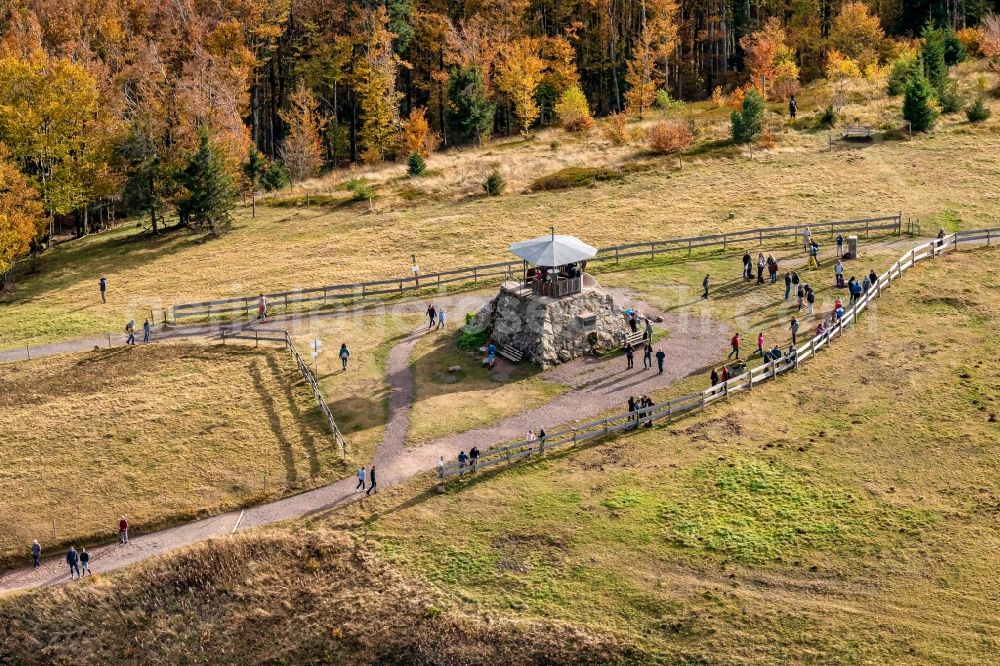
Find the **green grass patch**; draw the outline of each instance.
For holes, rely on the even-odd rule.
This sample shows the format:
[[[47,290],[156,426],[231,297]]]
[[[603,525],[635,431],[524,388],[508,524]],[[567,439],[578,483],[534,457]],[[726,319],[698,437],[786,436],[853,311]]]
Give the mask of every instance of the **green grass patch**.
[[[601,167],[568,167],[537,179],[529,186],[529,190],[534,192],[567,189],[578,187],[584,187],[592,185],[598,182],[617,181],[623,179],[623,174],[620,170]]]

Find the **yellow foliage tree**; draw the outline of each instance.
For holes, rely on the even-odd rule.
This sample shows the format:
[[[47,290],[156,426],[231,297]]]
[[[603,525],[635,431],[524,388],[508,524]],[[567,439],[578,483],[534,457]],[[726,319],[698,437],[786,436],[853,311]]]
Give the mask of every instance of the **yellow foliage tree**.
[[[388,28],[388,14],[384,6],[379,6],[375,9],[366,11],[363,17],[363,27],[364,33],[363,54],[356,66],[355,89],[358,95],[363,116],[362,126],[359,132],[359,138],[364,148],[362,156],[366,162],[377,162],[391,155],[399,143],[400,120],[399,101],[403,95],[396,90],[397,74],[401,61],[391,46],[395,35]]]
[[[283,161],[292,179],[299,182],[316,175],[322,165],[324,153],[323,145],[320,137],[324,124],[317,112],[317,104],[314,94],[301,82],[289,97],[289,108],[281,112],[281,117],[289,128],[288,133],[281,146],[280,153]]]
[[[535,99],[537,89],[542,80],[546,62],[538,55],[539,49],[536,40],[528,38],[513,41],[503,52],[497,71],[496,83],[499,90],[507,96],[513,104],[520,131],[524,134],[538,116],[540,110]]]
[[[16,262],[30,253],[33,242],[45,231],[44,208],[35,190],[13,164],[8,161],[5,148],[0,143],[0,288],[6,284]]]
[[[856,61],[846,56],[837,49],[833,49],[828,52],[825,67],[826,77],[832,81],[838,82],[842,82],[847,79],[855,78],[859,78],[863,75],[861,69]]]
[[[831,25],[830,42],[834,49],[856,63],[859,69],[863,70],[868,66],[879,62],[885,38],[879,17],[869,14],[869,7],[864,2],[846,2]]]
[[[402,131],[404,152],[408,154],[417,153],[422,157],[426,157],[437,148],[440,143],[440,136],[431,129],[426,117],[426,107],[421,106],[413,109],[403,125]]]
[[[633,58],[627,63],[625,79],[629,87],[625,94],[626,106],[626,113],[642,119],[645,111],[651,108],[656,95],[658,84],[664,78],[655,71],[657,62],[668,55],[677,37],[677,25],[675,19],[678,5],[672,0],[659,0],[648,5],[648,14],[638,38],[633,48]]]
[[[591,129],[595,123],[591,115],[587,99],[579,86],[573,86],[563,92],[555,106],[555,112],[564,128],[568,131],[585,131]]]

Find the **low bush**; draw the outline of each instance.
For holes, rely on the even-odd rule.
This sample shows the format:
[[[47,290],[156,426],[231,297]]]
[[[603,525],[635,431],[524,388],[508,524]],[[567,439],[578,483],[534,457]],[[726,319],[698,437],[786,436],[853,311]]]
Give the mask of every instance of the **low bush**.
[[[605,138],[615,145],[623,145],[629,143],[631,139],[631,133],[628,124],[628,118],[626,114],[622,113],[613,113],[607,117],[604,123],[602,123],[601,130]]]
[[[407,167],[407,171],[409,175],[414,177],[422,175],[426,170],[426,160],[417,152],[413,152],[408,156]]]
[[[687,122],[676,120],[663,120],[652,126],[649,136],[649,145],[651,150],[659,154],[674,154],[687,149],[694,143],[694,136]]]
[[[466,327],[461,333],[457,342],[458,348],[467,351],[474,351],[478,350],[487,344],[488,340],[488,336],[486,330],[482,328],[474,328]]]
[[[572,86],[563,92],[555,106],[554,110],[563,128],[571,132],[588,131],[594,127],[595,123],[590,113],[588,102],[582,90],[577,86]]]
[[[349,180],[344,187],[351,193],[351,201],[366,201],[374,198],[375,194],[374,186],[369,183],[365,178],[357,178]]]
[[[614,169],[599,167],[568,167],[537,179],[530,185],[529,190],[534,191],[560,190],[591,185],[596,182],[620,180],[623,176],[622,172]]]
[[[817,128],[822,129],[831,129],[836,126],[837,116],[832,105],[828,105],[820,114],[817,119]]]
[[[962,99],[959,93],[957,83],[954,79],[949,79],[938,94],[938,102],[942,113],[950,114],[959,112],[963,107]]]
[[[966,115],[968,120],[973,123],[983,122],[991,116],[991,109],[986,105],[984,96],[981,92],[966,110]]]
[[[261,177],[260,182],[263,188],[267,191],[274,191],[286,186],[289,182],[289,175],[286,167],[280,161],[274,160]]]
[[[500,172],[498,167],[494,167],[484,181],[482,185],[483,189],[488,196],[497,196],[503,193],[506,187],[506,180]]]

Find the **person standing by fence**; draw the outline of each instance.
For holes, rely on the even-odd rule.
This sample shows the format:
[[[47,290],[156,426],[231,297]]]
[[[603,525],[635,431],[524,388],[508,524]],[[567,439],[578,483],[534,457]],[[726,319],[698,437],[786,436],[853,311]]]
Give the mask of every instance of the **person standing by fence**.
[[[810,231],[808,226],[804,226],[802,231],[803,243],[804,250],[808,253],[811,248],[811,236]]]
[[[751,279],[752,263],[751,254],[750,256],[749,250],[745,250],[742,261],[743,261],[743,275],[744,279],[749,280]]]
[[[350,356],[350,353],[346,344],[347,343],[342,343],[341,347],[339,351],[338,355],[341,360],[342,364],[342,370],[346,372],[348,365],[348,360]]]
[[[41,547],[38,541],[34,540],[32,545],[31,550],[33,561],[33,568],[37,570],[40,566],[41,552]]]
[[[719,376],[717,372],[716,368],[713,367],[711,371],[710,378],[711,386],[716,386],[719,382]]]
[[[267,300],[266,296],[260,292],[258,302],[258,320],[262,321],[266,319],[267,313]]]
[[[478,462],[480,455],[479,449],[474,445],[470,450],[469,456],[471,463],[471,467],[473,472],[477,471]]]
[[[148,319],[145,319],[143,327],[143,340],[144,344],[148,344],[150,339],[151,333],[151,325]]]
[[[366,468],[363,466],[357,470],[358,483],[355,488],[355,492],[365,489],[366,479]],[[443,455],[441,461],[443,466]]]

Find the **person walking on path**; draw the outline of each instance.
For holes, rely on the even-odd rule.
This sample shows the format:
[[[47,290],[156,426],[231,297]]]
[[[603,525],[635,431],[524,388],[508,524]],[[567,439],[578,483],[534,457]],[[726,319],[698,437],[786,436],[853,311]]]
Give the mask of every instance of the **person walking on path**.
[[[764,280],[763,276],[766,263],[763,253],[759,253],[757,260],[757,284],[760,285],[764,284]]]
[[[73,579],[75,573],[77,578],[80,578],[79,555],[74,546],[71,545],[66,555],[66,560],[69,566],[71,579]]]
[[[758,335],[757,342],[757,352],[762,358],[764,354],[764,334],[762,330]]]
[[[457,458],[459,465],[459,469],[464,469],[468,460],[468,455],[462,450],[459,454]]]
[[[713,367],[711,371],[710,378],[711,386],[716,386],[719,382],[719,376],[717,372],[716,368]]]
[[[426,313],[428,317],[429,321],[428,329],[433,329],[435,325],[437,313],[435,308],[433,304],[429,304]]]
[[[126,325],[125,330],[127,337],[126,344],[131,345],[135,345],[135,320],[129,320]]]
[[[840,258],[838,258],[834,266],[836,286],[839,288],[844,286],[843,275],[844,267],[842,262]]]
[[[811,243],[809,250],[809,259],[807,263],[807,267],[814,268],[820,268],[819,258],[819,245],[814,239]]]
[[[844,253],[844,238],[842,234],[838,234],[836,238],[836,247],[838,262],[843,257]]]
[[[653,348],[650,341],[647,341],[644,347],[644,356],[643,360],[644,364],[644,369],[652,369],[652,360]]]
[[[533,431],[534,430],[529,430],[525,437],[525,441],[529,446],[533,444],[537,439],[537,437]]]
[[[377,493],[376,472],[374,464],[369,471],[369,480],[370,484],[366,491],[366,496],[371,494],[373,491]]]
[[[444,475],[445,465],[446,465],[444,455],[439,456],[438,469],[438,478],[443,479]],[[358,490],[357,486],[355,492],[357,492]]]
[[[339,351],[338,355],[342,363],[342,370],[346,372],[348,365],[348,360],[350,356],[350,353],[346,344],[347,343],[342,343],[341,347]]]
[[[438,322],[437,327],[439,329],[445,329],[445,312],[443,309],[439,309],[437,313]]]
[[[790,323],[790,329],[792,340],[792,344],[795,345],[796,343],[797,332],[798,332],[800,326],[799,322],[796,317],[793,316]]]
[[[747,280],[751,280],[752,265],[752,261],[751,256],[748,250],[745,250],[743,257],[743,277]]]
[[[79,557],[82,573],[81,575],[92,575],[89,565],[90,555],[84,546],[79,553]]]
[[[258,320],[262,321],[266,319],[267,313],[267,300],[266,296],[260,292],[258,302]]]
[[[740,342],[739,333],[737,332],[731,339],[730,343],[732,348],[727,358],[732,358],[734,355],[737,360],[739,359],[740,349]]]
[[[874,287],[877,285],[879,278],[874,269],[871,269],[868,278],[871,286]]]
[[[355,492],[365,489],[366,479],[366,468],[363,466],[357,470],[358,483],[356,486]],[[441,461],[443,466],[443,455]]]
[[[628,409],[629,415],[628,419],[629,421],[633,420],[635,412],[637,408],[637,404],[636,400],[634,396],[630,396],[628,400]]]
[[[625,353],[627,361],[627,369],[632,369],[634,360],[634,350],[631,343],[626,343],[625,349]]]
[[[102,275],[99,281],[99,288],[101,296],[102,303],[106,303],[107,280],[106,276]]]
[[[662,349],[659,349],[655,355],[658,367],[658,374],[663,374],[664,370],[665,354]]]
[[[122,544],[128,544],[128,534],[129,524],[125,516],[123,514],[120,518],[118,526],[119,542]]]
[[[34,539],[31,549],[32,556],[33,562],[33,568],[37,570],[40,566],[41,552],[41,547],[38,541]]]
[[[788,301],[790,296],[792,284],[792,280],[791,273],[786,271],[784,278],[785,285],[785,289],[784,300]]]
[[[469,455],[471,463],[471,467],[473,472],[477,471],[478,462],[480,455],[479,449],[474,445],[470,450]]]
[[[148,344],[150,339],[151,333],[151,325],[148,319],[145,319],[143,327],[143,340],[144,344]]]
[[[652,339],[653,329],[651,320],[647,317],[643,320],[645,321],[644,330],[644,339],[650,343]]]
[[[793,120],[796,118],[797,110],[797,103],[794,95],[791,95],[789,101],[788,106],[790,118]]]
[[[703,289],[702,299],[707,299],[709,295],[709,274],[706,274],[704,278],[702,283]]]
[[[808,307],[808,314],[813,316],[814,312],[815,294],[811,288],[807,288],[806,299]]]

